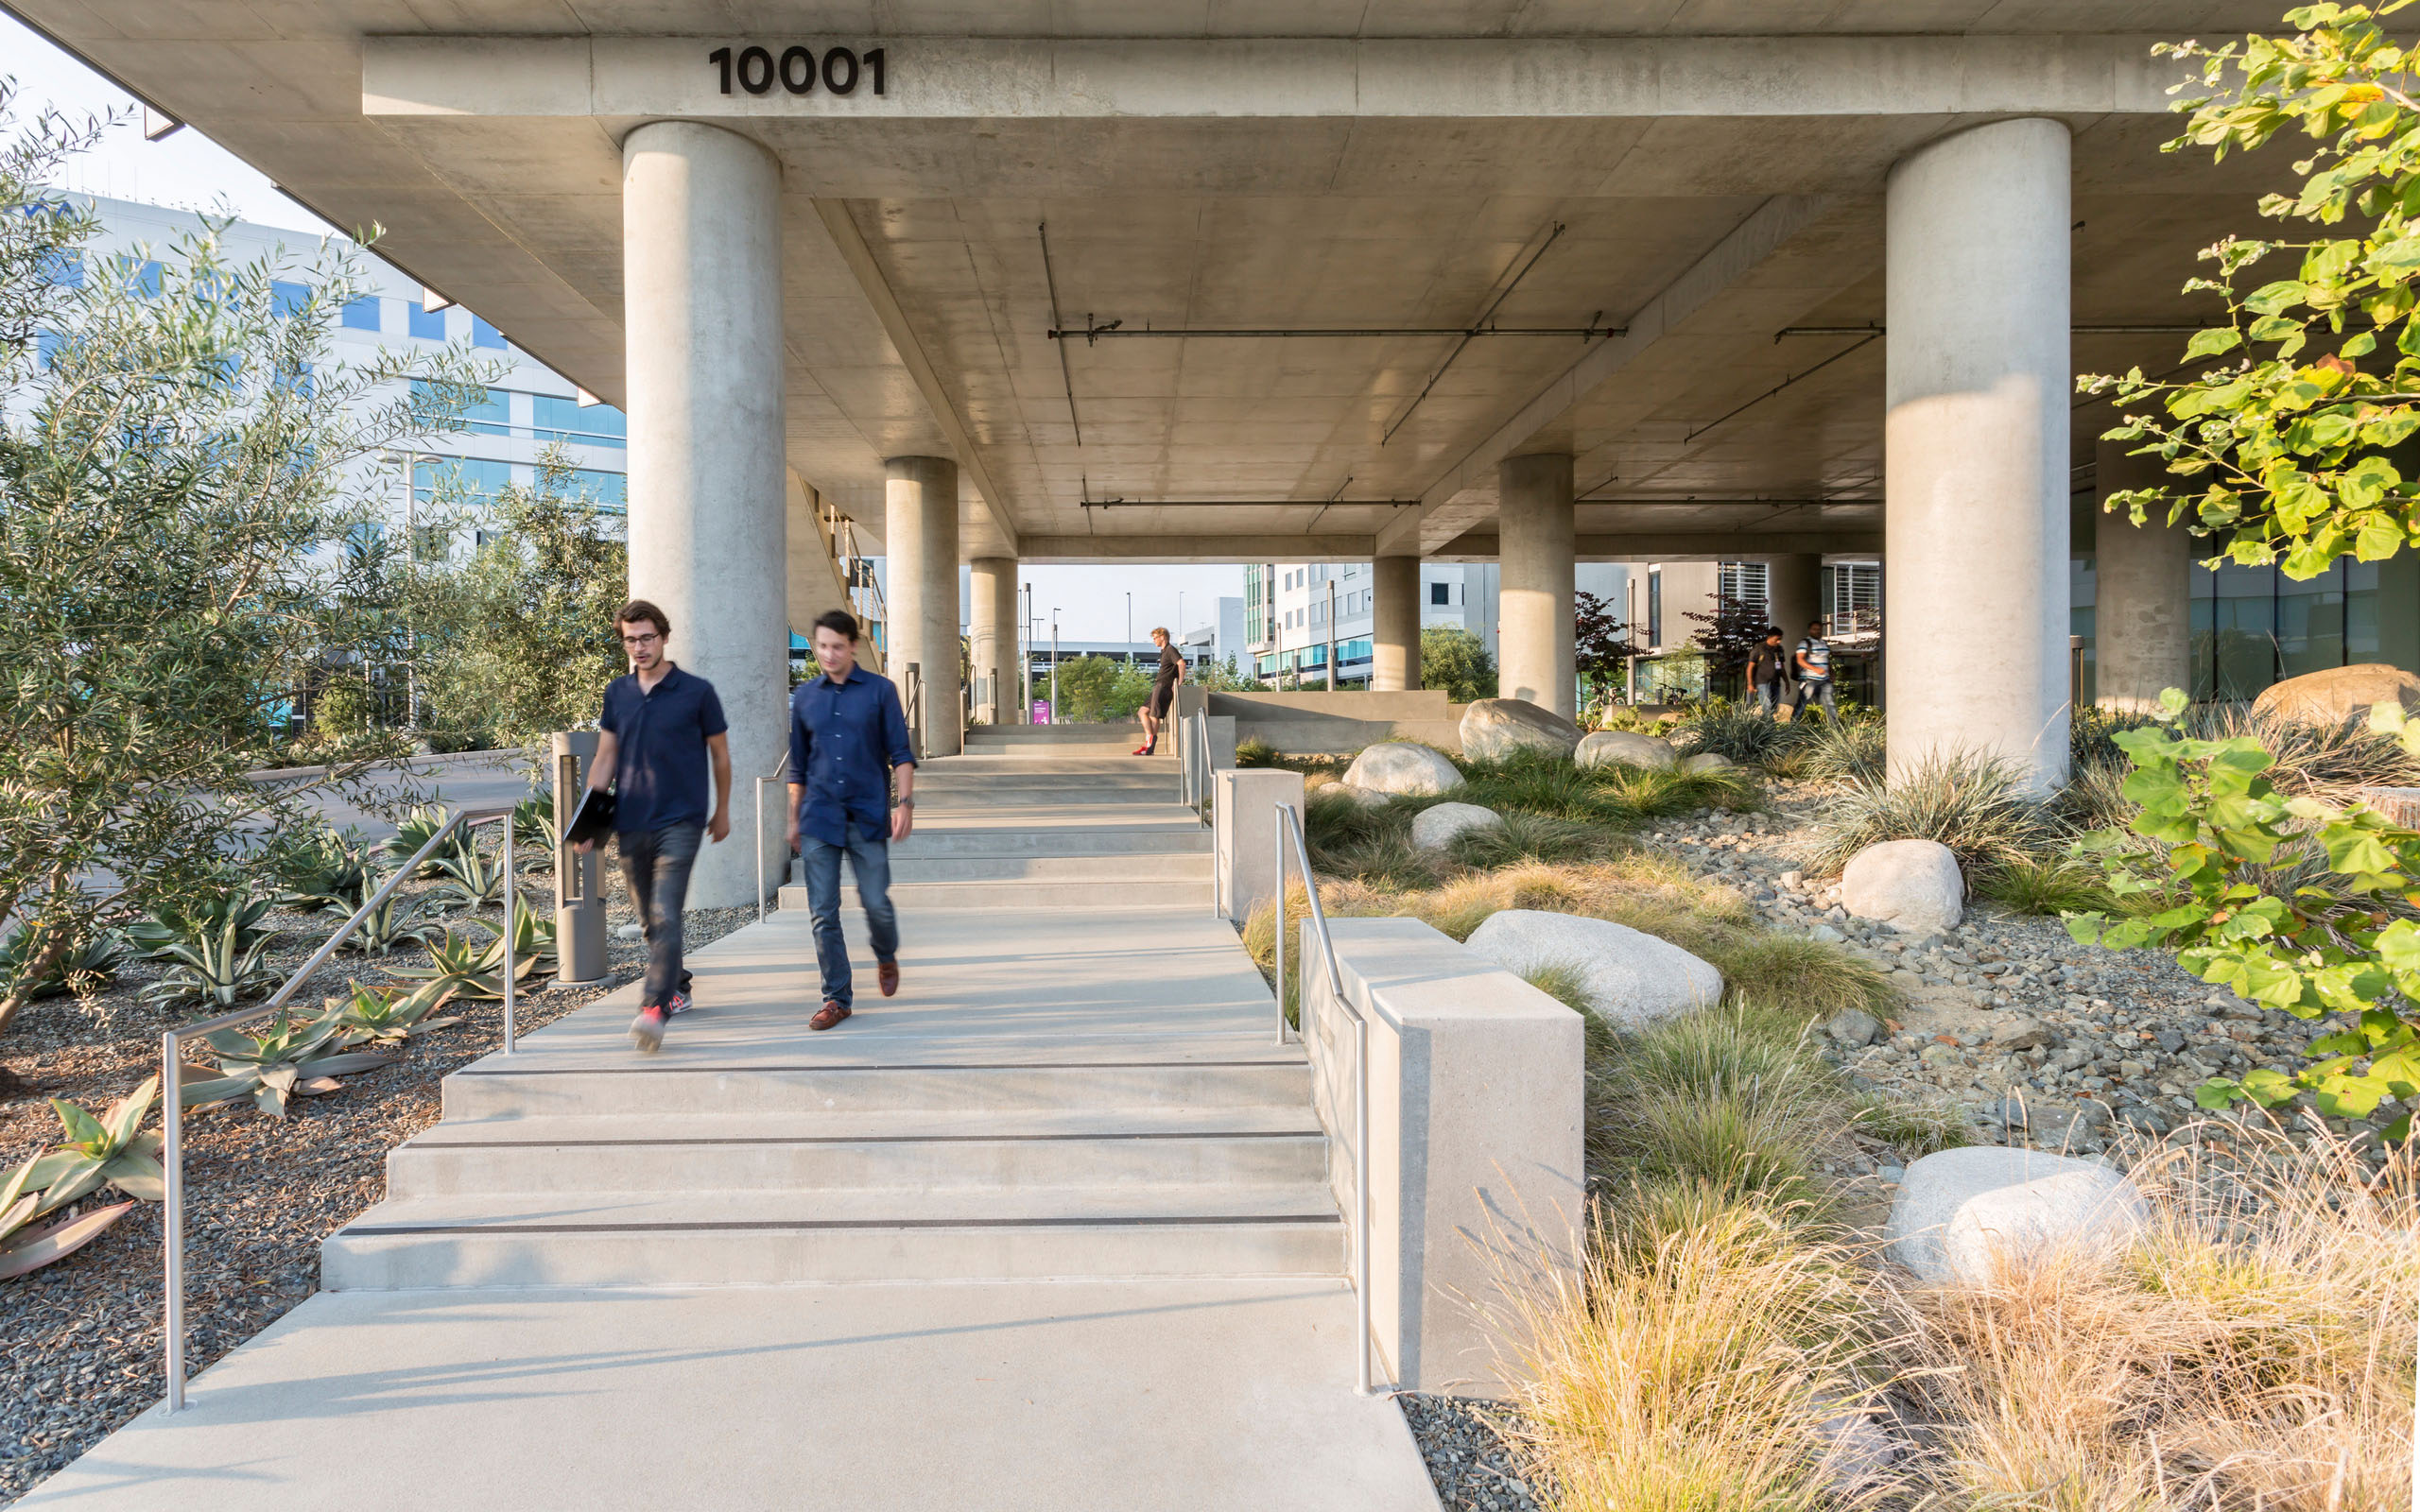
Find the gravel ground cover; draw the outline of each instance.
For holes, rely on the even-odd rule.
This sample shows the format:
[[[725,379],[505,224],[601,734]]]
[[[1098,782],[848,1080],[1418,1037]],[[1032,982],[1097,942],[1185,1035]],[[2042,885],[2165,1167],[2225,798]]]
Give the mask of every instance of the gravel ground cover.
[[[1499,1403],[1453,1396],[1403,1393],[1395,1397],[1418,1442],[1437,1495],[1447,1512],[1538,1512],[1539,1504],[1524,1476],[1517,1447],[1511,1434],[1512,1415]]]
[[[409,1041],[400,1063],[348,1078],[339,1092],[295,1100],[293,1116],[281,1122],[242,1102],[187,1113],[185,1131],[188,1372],[199,1371],[310,1296],[318,1284],[320,1241],[383,1196],[386,1152],[439,1120],[441,1078],[500,1045],[500,1004],[450,1005],[466,1022]],[[83,1250],[0,1288],[0,1505],[13,1500],[162,1397],[162,1280],[160,1208],[145,1202]],[[46,1100],[65,1097],[97,1111],[157,1072],[159,1031],[200,1014],[161,1012],[137,1001],[156,971],[136,961],[95,999],[57,998],[29,1005],[0,1047],[0,1162],[12,1165],[58,1140],[58,1123]],[[617,932],[635,920],[625,896],[608,893],[608,981],[596,988],[524,992],[515,1011],[521,1032],[538,1028],[632,980],[644,967],[645,945]],[[383,980],[382,964],[419,965],[422,953],[407,947],[382,960],[341,953],[306,984],[301,1002],[343,990],[346,979]],[[298,968],[338,920],[281,912],[274,958],[285,972]],[[688,912],[685,937],[693,950],[755,919],[753,907]]]
[[[2116,952],[2074,942],[2059,919],[2023,915],[1971,899],[1961,926],[1941,936],[1911,936],[1847,916],[1830,882],[1812,871],[1813,823],[1826,791],[1813,784],[1775,782],[1768,812],[1704,815],[1647,826],[1636,838],[1681,858],[1701,877],[1735,887],[1769,926],[1836,939],[1887,971],[1904,1005],[1887,1022],[1845,1014],[1825,1028],[1830,1052],[1858,1085],[1920,1102],[1948,1102],[1966,1111],[1981,1139],[2090,1154],[2125,1131],[2160,1137],[2199,1117],[2191,1093],[2204,1079],[2261,1065],[2292,1067],[2318,1028],[2258,1007],[2198,980],[2156,949]],[[2326,1120],[2332,1133],[2382,1160],[2382,1130],[2401,1110],[2390,1102],[2372,1120]],[[2316,1138],[2304,1109],[2279,1110],[2298,1142]]]

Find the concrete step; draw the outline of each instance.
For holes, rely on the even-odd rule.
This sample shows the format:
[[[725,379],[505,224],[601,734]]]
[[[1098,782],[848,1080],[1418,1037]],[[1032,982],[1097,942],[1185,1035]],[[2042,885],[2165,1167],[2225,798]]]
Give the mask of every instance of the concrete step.
[[[1327,1175],[1326,1137],[1308,1108],[1207,1108],[1075,1109],[1040,1113],[893,1113],[520,1118],[441,1123],[389,1154],[389,1199],[486,1194],[554,1194],[608,1192],[668,1194],[738,1191],[1110,1189],[1134,1186],[1313,1184]]]
[[[1120,777],[980,778],[918,782],[914,795],[920,815],[938,809],[973,807],[1136,804],[1182,806],[1180,781],[1173,774],[1167,776]]]
[[[1143,737],[1139,721],[1131,719],[1125,721],[1046,725],[1012,725],[975,727],[966,731],[966,745],[998,747],[1062,746],[1088,744],[1114,744],[1122,739],[1128,750],[1140,744]],[[1163,750],[1167,744],[1164,736]]]
[[[920,784],[937,775],[982,775],[1017,776],[1045,773],[1170,776],[1179,764],[1167,753],[1146,759],[1131,756],[1132,742],[1124,751],[1096,756],[1076,753],[1072,748],[1047,746],[1003,747],[980,751],[972,749],[959,756],[932,758],[920,765],[916,779]]]
[[[332,1291],[487,1286],[775,1285],[817,1281],[1093,1279],[1115,1277],[1337,1275],[1344,1265],[1345,1229],[1329,1188],[1323,1182],[1256,1187],[1229,1185],[981,1192],[693,1193],[670,1196],[592,1192],[549,1198],[519,1194],[395,1198],[377,1204],[322,1243],[322,1288]]]
[[[1005,908],[1071,910],[1100,910],[1154,908],[1209,908],[1214,882],[1206,875],[1197,880],[1165,880],[1134,878],[944,882],[897,882],[890,887],[890,900],[896,909],[966,910]],[[807,893],[804,885],[788,884],[780,888],[778,906],[785,910],[808,908]],[[844,886],[844,907],[861,907],[854,884]]]
[[[1213,877],[1216,858],[1205,848],[1180,852],[1099,855],[1033,855],[1020,856],[910,855],[902,850],[891,856],[893,885],[921,883],[995,881],[1176,881],[1205,880]]]
[[[894,868],[911,859],[1024,857],[1098,857],[1207,853],[1214,848],[1213,835],[1191,812],[1179,810],[1168,821],[1110,826],[1076,826],[1045,830],[1000,827],[960,827],[948,820],[927,824],[923,816],[909,839],[891,848]]]
[[[494,1056],[447,1076],[442,1083],[442,1117],[449,1121],[562,1116],[749,1113],[752,1116],[893,1111],[956,1112],[1157,1108],[1308,1108],[1310,1074],[1299,1052],[1239,1039],[1201,1043],[1192,1055],[1172,1052],[1173,1040],[1160,1038],[1128,1043],[1041,1045],[1022,1058],[992,1046],[981,1058],[946,1058],[936,1045],[879,1046],[891,1054],[854,1062],[799,1055],[795,1059],[700,1056],[695,1065],[665,1057],[579,1066],[512,1066]]]

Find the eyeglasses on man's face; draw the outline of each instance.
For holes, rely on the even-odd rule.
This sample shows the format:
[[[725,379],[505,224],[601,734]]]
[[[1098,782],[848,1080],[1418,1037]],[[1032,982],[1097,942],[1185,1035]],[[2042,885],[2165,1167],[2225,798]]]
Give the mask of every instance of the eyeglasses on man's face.
[[[625,635],[620,639],[625,646],[635,648],[650,645],[658,643],[662,637],[657,633],[651,631],[637,635]]]

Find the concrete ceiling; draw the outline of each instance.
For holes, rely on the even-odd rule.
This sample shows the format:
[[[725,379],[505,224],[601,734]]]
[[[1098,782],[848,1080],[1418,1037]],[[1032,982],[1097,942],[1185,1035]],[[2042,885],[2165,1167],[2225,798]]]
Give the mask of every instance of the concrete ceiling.
[[[1883,316],[1881,181],[1893,161],[1951,129],[2030,108],[2075,128],[2075,318],[2079,327],[2186,324],[2202,312],[2178,293],[2199,247],[2243,227],[2285,149],[2224,165],[2157,150],[2170,131],[2141,37],[2020,40],[2070,30],[2214,34],[2273,23],[2273,5],[1960,0],[1286,0],[1190,3],[562,4],[549,0],[4,0],[9,8],[161,108],[211,134],[337,225],[386,227],[382,251],[596,393],[621,394],[619,136],[647,118],[717,111],[784,163],[788,438],[791,467],[878,533],[882,457],[925,452],[960,458],[969,554],[1021,548],[1036,559],[1362,556],[1380,546],[1460,557],[1492,545],[1493,470],[1499,456],[1566,446],[1577,458],[1582,538],[1616,556],[1621,536],[1685,557],[1716,536],[1777,549],[1878,533],[1883,340],[1785,328],[1876,326]],[[412,37],[753,36],[1170,39],[1124,50],[932,44],[971,83],[943,103],[903,88],[879,114],[737,101],[660,102],[640,89],[610,101],[607,42],[561,69],[524,40],[403,58]],[[1049,338],[1057,320],[1145,329],[1378,328],[1617,327],[1620,335]],[[2170,366],[2181,335],[2077,335],[2079,367]],[[1304,43],[1276,73],[1220,38],[1448,39],[1444,43]],[[1488,71],[1564,68],[1533,111]],[[1550,48],[1458,39],[1672,38]]]

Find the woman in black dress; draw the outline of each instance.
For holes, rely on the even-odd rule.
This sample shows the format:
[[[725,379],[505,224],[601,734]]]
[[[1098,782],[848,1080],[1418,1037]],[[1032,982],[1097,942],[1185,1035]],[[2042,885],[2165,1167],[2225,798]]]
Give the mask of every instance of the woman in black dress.
[[[1150,634],[1159,648],[1158,668],[1152,691],[1141,713],[1146,737],[1145,743],[1131,754],[1150,755],[1155,752],[1161,726],[1172,703],[1175,687],[1183,681],[1186,668],[1184,659],[1171,644],[1170,631],[1164,627],[1155,627]]]

